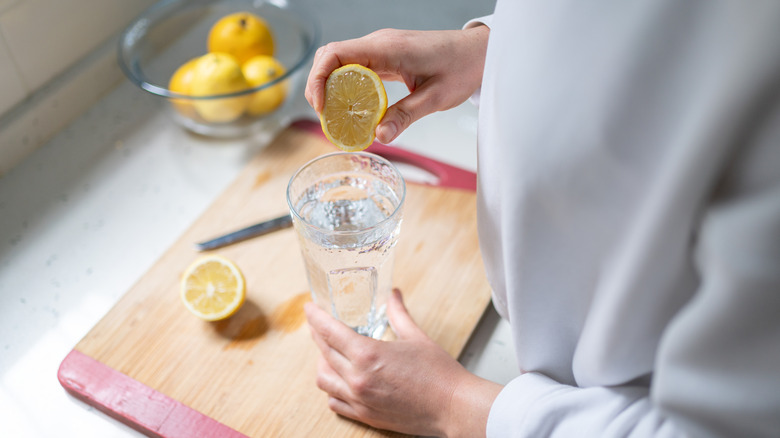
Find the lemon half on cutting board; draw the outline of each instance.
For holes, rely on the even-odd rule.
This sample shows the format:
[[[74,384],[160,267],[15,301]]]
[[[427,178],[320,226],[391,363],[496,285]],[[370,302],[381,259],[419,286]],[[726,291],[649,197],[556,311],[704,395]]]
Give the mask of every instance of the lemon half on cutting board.
[[[246,294],[244,277],[238,267],[231,261],[219,255],[209,255],[196,260],[188,267],[183,275],[181,285],[181,298],[186,308],[193,314],[206,321],[215,321],[224,319],[236,313],[244,302]]]
[[[358,64],[348,64],[333,71],[326,80],[324,105],[320,117],[323,132],[330,141],[341,149],[349,152],[362,150],[371,145],[375,138],[376,127],[383,117],[387,108],[387,96],[382,82],[378,75],[370,69]]]

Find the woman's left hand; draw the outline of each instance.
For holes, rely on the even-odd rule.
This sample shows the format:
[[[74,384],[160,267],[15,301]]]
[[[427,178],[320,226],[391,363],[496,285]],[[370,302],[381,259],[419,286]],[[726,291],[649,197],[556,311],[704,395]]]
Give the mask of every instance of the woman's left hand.
[[[317,385],[330,396],[329,407],[339,414],[375,427],[411,434],[434,436],[449,436],[462,434],[466,436],[484,436],[487,416],[491,403],[502,387],[471,374],[424,333],[412,320],[403,303],[400,293],[396,289],[387,305],[388,319],[399,340],[389,342],[376,340],[360,335],[322,310],[313,303],[307,303],[305,310],[313,338],[323,354],[318,366]]]

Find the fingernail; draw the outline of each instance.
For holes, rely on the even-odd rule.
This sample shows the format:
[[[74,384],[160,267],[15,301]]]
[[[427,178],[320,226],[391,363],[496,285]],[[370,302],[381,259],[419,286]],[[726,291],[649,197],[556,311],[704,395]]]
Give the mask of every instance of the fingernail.
[[[381,142],[386,144],[393,140],[396,134],[397,130],[396,124],[392,122],[388,122],[379,125],[377,129],[376,134],[377,140]]]

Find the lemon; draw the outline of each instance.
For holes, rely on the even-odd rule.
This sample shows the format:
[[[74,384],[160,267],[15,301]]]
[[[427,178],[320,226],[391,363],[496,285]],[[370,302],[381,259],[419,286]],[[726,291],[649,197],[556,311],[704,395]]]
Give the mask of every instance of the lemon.
[[[169,84],[169,90],[175,93],[183,95],[190,95],[191,86],[194,75],[194,67],[198,59],[197,57],[190,60],[178,67],[170,79]],[[170,100],[176,110],[181,114],[189,118],[197,117],[196,111],[190,100],[180,99],[174,98]]]
[[[277,60],[271,56],[265,55],[259,55],[249,59],[247,62],[242,65],[242,72],[249,83],[253,88],[267,83],[283,75],[286,71],[283,65]],[[286,80],[253,93],[247,110],[250,115],[263,115],[272,112],[282,104],[287,94],[288,84]]]
[[[193,262],[186,270],[183,276],[181,286],[181,299],[188,310],[200,318],[209,321],[215,321],[227,318],[235,313],[241,306],[245,299],[245,283],[243,275],[237,266],[231,261],[219,255],[208,255]]]
[[[365,149],[374,141],[376,127],[386,112],[387,106],[387,97],[382,81],[376,73],[366,67],[356,64],[348,64],[333,71],[329,76],[326,82],[324,107],[320,115],[320,119],[323,131],[328,139],[342,150],[349,151],[357,151]]]
[[[209,53],[198,58],[193,68],[193,75],[190,87],[190,95],[195,96],[206,96],[235,93],[246,90],[250,87],[243,75],[240,65],[234,56],[224,53]],[[250,95],[241,95],[233,97],[212,99],[200,99],[192,102],[200,116],[206,121],[219,123],[230,122],[242,116],[249,102]]]
[[[272,33],[266,21],[257,15],[247,12],[238,12],[221,17],[210,29],[207,42],[208,52],[223,52],[233,55],[242,64],[257,55],[267,55],[272,56],[274,52],[274,45]]]

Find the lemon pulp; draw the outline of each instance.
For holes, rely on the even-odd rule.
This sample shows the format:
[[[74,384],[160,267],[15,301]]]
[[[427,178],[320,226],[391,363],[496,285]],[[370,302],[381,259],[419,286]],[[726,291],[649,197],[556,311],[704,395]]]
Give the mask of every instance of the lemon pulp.
[[[356,151],[366,149],[374,140],[376,127],[384,115],[387,107],[387,97],[381,80],[376,73],[366,67],[354,64],[350,64],[335,70],[331,73],[326,82],[324,107],[320,116],[323,131],[331,142],[343,150]]]

